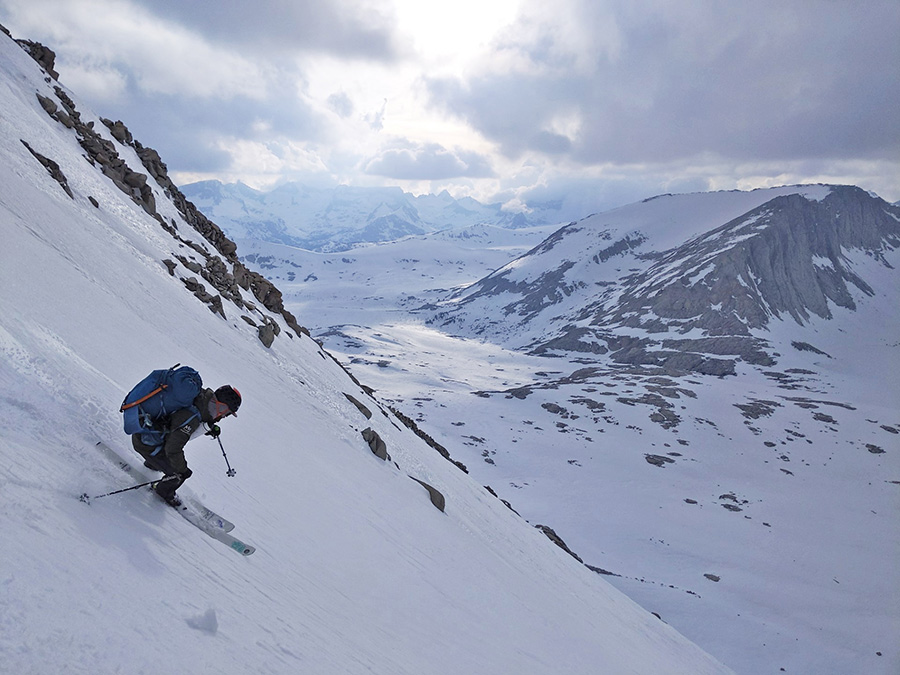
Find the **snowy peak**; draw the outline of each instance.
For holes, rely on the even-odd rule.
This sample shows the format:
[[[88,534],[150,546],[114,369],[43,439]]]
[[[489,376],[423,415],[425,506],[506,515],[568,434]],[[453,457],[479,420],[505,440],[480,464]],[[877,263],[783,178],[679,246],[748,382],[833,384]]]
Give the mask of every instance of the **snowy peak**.
[[[765,329],[771,320],[789,318],[803,325],[812,317],[831,318],[833,307],[855,309],[854,295],[871,293],[865,271],[847,257],[851,251],[862,252],[868,263],[891,267],[884,255],[900,246],[900,209],[856,187],[802,186],[749,193],[718,193],[660,198],[574,223],[559,230],[527,254],[442,303],[433,320],[456,331],[497,339],[541,354],[559,351],[608,355],[614,362],[714,374],[733,374],[736,359],[765,366],[775,362],[755,329]],[[733,217],[703,232],[696,229],[731,211]],[[736,214],[749,200],[752,208]]]
[[[868,284],[852,270],[843,252],[857,248],[885,264],[883,250],[896,248],[900,242],[899,210],[855,187],[836,188],[823,200],[810,200],[798,194],[777,197],[743,216],[662,255],[660,260],[630,282],[615,311],[606,315],[607,321],[622,321],[628,312],[650,313],[671,321],[665,325],[686,332],[696,327],[711,335],[722,334],[730,318],[733,333],[748,334],[747,328],[764,328],[769,320],[787,315],[802,324],[813,315],[830,319],[829,302],[853,310],[855,306],[847,283],[870,295]],[[694,317],[712,310],[717,317],[697,321]]]

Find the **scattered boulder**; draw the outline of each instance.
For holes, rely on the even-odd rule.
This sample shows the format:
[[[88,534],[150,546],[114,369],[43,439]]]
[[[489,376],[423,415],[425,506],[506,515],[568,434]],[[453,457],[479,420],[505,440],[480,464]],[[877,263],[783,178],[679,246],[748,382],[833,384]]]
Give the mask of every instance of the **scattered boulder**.
[[[208,306],[211,311],[225,318],[224,308],[222,304],[221,296],[217,295],[213,295],[208,292],[203,284],[198,281],[194,276],[181,280],[185,287],[190,291],[202,302]]]
[[[719,496],[719,501],[729,502],[720,504],[724,508],[730,511],[739,512],[743,510],[742,506],[737,505],[739,504],[744,505],[750,504],[748,500],[741,500],[733,493],[726,493]]]
[[[275,331],[272,323],[266,323],[258,327],[258,336],[263,345],[267,348],[270,348],[274,342],[275,338]]]
[[[521,516],[511,505],[510,501],[500,498],[499,496],[493,489],[490,485],[485,485],[484,487],[490,494],[496,498],[510,510],[518,516],[521,517]]]
[[[409,477],[424,487],[428,492],[431,503],[440,511],[444,513],[446,502],[444,495],[434,487],[423,481],[410,475]]]
[[[676,461],[668,457],[659,455],[651,454],[645,454],[645,460],[649,463],[656,466],[660,467],[664,467],[668,464],[674,463]]]
[[[123,122],[119,120],[113,122],[105,118],[101,118],[101,122],[109,129],[112,136],[117,140],[124,145],[129,145],[133,143],[133,137]]]
[[[50,98],[42,95],[38,93],[36,95],[42,107],[49,116],[54,117],[58,111],[58,107],[56,103]]]
[[[371,419],[373,413],[368,408],[357,399],[348,393],[344,392],[345,397],[367,418],[365,419]]]
[[[381,459],[386,461],[390,459],[390,457],[387,452],[385,443],[378,434],[370,426],[361,432],[361,434],[374,454]]]

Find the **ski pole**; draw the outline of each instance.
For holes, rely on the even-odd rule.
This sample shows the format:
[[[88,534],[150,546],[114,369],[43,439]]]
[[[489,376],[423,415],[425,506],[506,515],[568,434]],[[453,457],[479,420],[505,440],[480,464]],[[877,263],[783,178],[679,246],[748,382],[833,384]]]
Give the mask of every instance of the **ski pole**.
[[[227,477],[231,477],[235,476],[236,472],[235,470],[231,468],[228,459],[221,441],[217,434],[216,439],[219,444],[228,469],[226,473]]]
[[[176,475],[171,475],[162,478],[117,490],[93,497],[90,497],[86,492],[79,496],[79,500],[86,503],[89,503],[91,499],[97,499],[125,492],[148,486],[173,480],[179,477]]]

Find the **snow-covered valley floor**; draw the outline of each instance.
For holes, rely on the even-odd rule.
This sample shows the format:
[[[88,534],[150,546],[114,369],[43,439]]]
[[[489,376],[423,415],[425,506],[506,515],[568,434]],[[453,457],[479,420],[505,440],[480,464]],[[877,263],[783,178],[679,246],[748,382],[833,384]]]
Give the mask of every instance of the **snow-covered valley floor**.
[[[365,385],[410,417],[530,523],[550,526],[586,564],[613,574],[603,577],[740,673],[893,673],[900,663],[900,434],[900,386],[895,378],[900,322],[885,300],[895,295],[891,273],[871,270],[879,285],[875,298],[861,298],[857,313],[835,308],[835,319],[801,327],[792,321],[775,322],[766,338],[781,349],[776,367],[741,367],[738,377],[651,377],[622,368],[587,371],[586,361],[528,356],[486,343],[450,336],[427,325],[414,309],[452,286],[477,280],[482,273],[446,265],[454,252],[417,257],[415,269],[393,244],[366,250],[342,269],[338,259],[253,245],[274,255],[267,273],[285,288],[287,304]],[[794,349],[791,341],[812,341],[829,356]],[[285,259],[294,260],[293,280],[286,279]]]

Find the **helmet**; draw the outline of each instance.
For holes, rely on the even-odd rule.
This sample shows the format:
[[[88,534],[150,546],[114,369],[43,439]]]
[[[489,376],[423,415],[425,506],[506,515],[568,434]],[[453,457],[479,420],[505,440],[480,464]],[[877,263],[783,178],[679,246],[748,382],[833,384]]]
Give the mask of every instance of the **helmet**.
[[[241,393],[230,385],[225,385],[215,390],[215,398],[221,403],[225,404],[229,409],[231,414],[236,416],[236,413],[241,404],[242,400]]]

